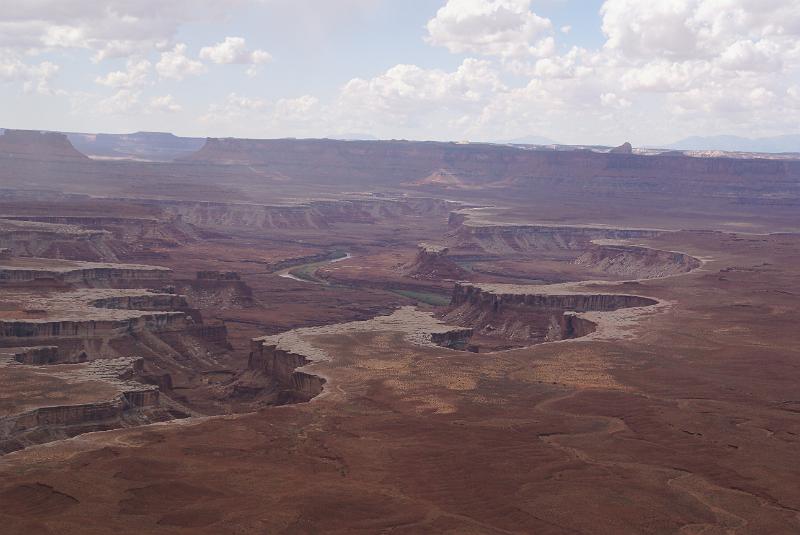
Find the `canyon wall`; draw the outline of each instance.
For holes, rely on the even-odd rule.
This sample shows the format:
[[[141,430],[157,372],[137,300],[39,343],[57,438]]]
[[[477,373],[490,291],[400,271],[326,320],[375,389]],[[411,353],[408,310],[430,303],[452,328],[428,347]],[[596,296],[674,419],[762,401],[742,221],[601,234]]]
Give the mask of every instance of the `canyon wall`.
[[[580,337],[595,331],[596,324],[581,317],[578,313],[594,311],[613,311],[623,308],[651,306],[657,304],[656,300],[635,295],[587,293],[548,293],[547,286],[534,289],[523,287],[504,289],[488,289],[472,285],[456,284],[449,309],[443,319],[447,322],[474,329],[473,345],[481,344],[496,349],[500,349]]]
[[[313,201],[305,204],[287,205],[269,205],[249,203],[234,203],[157,200],[152,201],[142,200],[137,203],[157,207],[162,210],[166,217],[173,218],[181,222],[202,227],[256,228],[263,229],[324,229],[340,223],[353,223],[370,224],[381,220],[398,218],[413,215],[441,214],[443,218],[455,204],[441,199],[416,198],[391,199],[387,198],[372,198],[368,199],[347,199],[331,201]]]
[[[666,251],[644,247],[620,245],[601,245],[592,247],[572,262],[579,265],[608,274],[616,275],[622,277],[643,279],[667,277],[689,272],[701,266],[701,261],[687,254],[679,252]]]
[[[248,368],[254,372],[266,374],[284,387],[293,391],[300,397],[310,399],[318,395],[322,392],[325,379],[320,377],[296,370],[312,362],[302,355],[283,350],[272,344],[267,344],[257,339],[251,342],[251,351],[248,362]]]
[[[191,319],[181,312],[162,312],[156,313],[144,314],[138,317],[118,320],[89,320],[85,321],[75,320],[0,320],[0,342],[6,345],[18,343],[13,339],[83,338],[96,337],[112,338],[119,337],[146,330],[154,332],[161,332],[180,331],[186,329],[191,323]]]
[[[525,253],[535,251],[573,251],[590,248],[593,239],[631,239],[652,238],[658,236],[662,231],[647,229],[623,229],[596,227],[530,225],[500,225],[488,224],[484,225],[467,223],[461,214],[451,215],[450,224],[456,228],[448,234],[447,240],[451,247],[467,251],[480,251],[497,254]]]

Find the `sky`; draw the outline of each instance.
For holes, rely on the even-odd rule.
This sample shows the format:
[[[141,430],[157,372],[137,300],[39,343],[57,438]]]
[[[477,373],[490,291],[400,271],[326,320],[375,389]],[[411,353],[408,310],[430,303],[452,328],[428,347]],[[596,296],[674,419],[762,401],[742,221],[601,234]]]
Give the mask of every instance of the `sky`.
[[[268,138],[369,136],[378,138],[491,141],[543,136],[561,143],[617,145],[627,140],[638,146],[666,144],[688,136],[729,134],[753,137],[800,133],[800,0],[23,0],[0,0],[0,127],[83,132],[167,131],[183,136]]]

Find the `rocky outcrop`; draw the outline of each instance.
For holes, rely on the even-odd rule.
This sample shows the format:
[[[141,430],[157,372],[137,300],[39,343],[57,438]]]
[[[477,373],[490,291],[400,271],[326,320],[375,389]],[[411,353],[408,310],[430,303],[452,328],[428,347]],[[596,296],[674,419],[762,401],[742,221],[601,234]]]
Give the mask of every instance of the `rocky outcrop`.
[[[133,380],[142,369],[142,359],[120,358],[118,359],[97,361],[83,365],[81,369],[67,368],[61,373],[68,381],[75,380],[103,382],[116,389],[118,393],[109,399],[97,399],[80,402],[55,405],[48,405],[47,400],[35,401],[38,406],[18,412],[6,413],[0,420],[0,453],[7,453],[33,444],[37,444],[90,432],[165,420],[171,417],[170,412],[161,406],[159,389],[155,386],[143,384]]]
[[[409,277],[418,279],[437,280],[449,279],[450,280],[456,280],[463,279],[466,274],[465,270],[461,268],[451,259],[447,256],[449,251],[447,247],[438,246],[429,244],[420,244],[416,258],[410,265],[405,266],[404,274]]]
[[[574,264],[605,273],[631,279],[643,279],[667,277],[689,272],[701,265],[700,260],[685,253],[666,251],[645,247],[618,245],[602,245],[593,247],[573,261]]]
[[[39,365],[50,364],[58,362],[58,346],[38,346],[36,347],[30,347],[19,350],[19,351],[13,355],[16,361],[24,364],[33,365]]]
[[[144,331],[159,332],[181,331],[186,329],[192,323],[191,319],[181,312],[162,312],[143,314],[133,318],[116,320],[89,320],[85,321],[75,320],[0,320],[0,338],[33,339],[66,338],[117,337]]]
[[[146,293],[139,295],[129,295],[115,296],[98,299],[91,302],[92,306],[100,308],[130,310],[153,311],[186,311],[190,308],[184,296],[174,294]]]
[[[626,142],[621,145],[610,150],[609,153],[614,154],[633,154],[633,146],[628,142]]]
[[[298,396],[308,400],[321,393],[325,382],[323,378],[296,370],[312,362],[305,356],[278,348],[276,344],[264,344],[262,340],[254,340],[251,344],[251,351],[248,362],[248,368],[252,371],[268,375],[279,383],[286,389],[293,391]]]
[[[134,266],[88,263],[76,264],[50,268],[46,267],[29,268],[12,266],[0,266],[0,284],[10,284],[25,285],[38,281],[46,281],[63,284],[85,286],[99,286],[128,281],[151,281],[155,283],[169,279],[170,269],[148,266]]]
[[[236,281],[240,280],[240,276],[235,272],[206,271],[198,271],[195,277],[199,280],[206,280],[229,281]]]
[[[445,200],[426,198],[377,198],[347,199],[328,201],[314,201],[303,204],[269,205],[250,203],[199,202],[193,201],[138,201],[139,204],[157,206],[168,217],[200,227],[277,229],[324,229],[341,223],[371,224],[379,221],[415,215],[441,214],[443,218],[456,204]]]
[[[0,219],[0,247],[10,250],[13,256],[20,256],[95,261],[118,261],[123,249],[108,231],[100,230],[86,230],[74,225],[53,224],[28,221],[18,221],[7,219]]]
[[[549,290],[547,286],[533,287],[500,285],[484,287],[456,283],[453,293],[450,310],[443,316],[446,322],[473,328],[477,338],[493,340],[494,347],[511,347],[580,337],[593,332],[595,328],[594,323],[575,314],[583,312],[605,312],[634,307],[645,307],[657,304],[656,300],[640,296],[623,294],[583,293]]]
[[[192,226],[177,219],[167,219],[106,216],[60,216],[38,215],[7,215],[5,219],[11,221],[23,221],[45,223],[53,225],[67,225],[87,230],[106,231],[119,243],[114,245],[120,250],[118,254],[128,256],[155,247],[175,247],[196,241],[200,238],[198,231]]]
[[[473,335],[473,329],[469,328],[464,329],[454,329],[450,331],[438,333],[431,333],[431,341],[438,346],[445,347],[452,349],[463,350],[468,349],[468,346],[470,339]]]

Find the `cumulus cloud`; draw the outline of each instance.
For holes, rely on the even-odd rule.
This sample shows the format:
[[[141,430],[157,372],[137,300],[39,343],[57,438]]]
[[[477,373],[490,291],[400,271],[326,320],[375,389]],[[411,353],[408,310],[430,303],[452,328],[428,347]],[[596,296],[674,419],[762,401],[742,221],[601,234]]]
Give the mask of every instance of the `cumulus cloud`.
[[[159,75],[163,78],[168,78],[178,80],[182,80],[188,76],[197,75],[202,74],[206,72],[206,67],[199,61],[191,59],[186,55],[187,45],[182,43],[175,45],[173,49],[162,53],[159,61],[155,67]]]
[[[113,71],[108,73],[104,76],[98,76],[95,80],[97,84],[115,88],[131,88],[143,86],[147,81],[152,66],[151,62],[145,59],[128,59],[126,66],[126,70]]]
[[[177,103],[171,94],[160,96],[152,97],[148,105],[148,111],[154,113],[174,113],[182,111],[182,106]]]
[[[531,0],[448,0],[446,4],[436,12],[436,16],[427,23],[428,36],[427,41],[434,45],[443,46],[455,53],[468,53],[507,58],[518,58],[533,55],[544,55],[554,51],[550,41],[543,41],[552,29],[551,20],[539,16],[530,9]]]
[[[100,2],[88,2],[81,0],[35,0],[15,3],[5,7],[0,25],[0,47],[13,48],[26,52],[35,52],[43,49],[78,48],[92,50],[96,61],[114,57],[125,57],[132,54],[142,54],[155,48],[162,47],[174,38],[179,27],[186,22],[202,20],[217,20],[230,10],[242,4],[244,0],[173,0],[166,2],[159,0],[104,0]],[[10,0],[1,3],[12,4]]]
[[[56,76],[60,69],[58,65],[48,61],[41,62],[37,64],[28,64],[13,56],[8,56],[0,55],[0,82],[6,83],[21,82],[26,93],[34,92],[47,95],[55,93],[51,87],[51,81]]]
[[[139,105],[141,92],[137,90],[127,89],[119,89],[116,93],[109,97],[101,100],[97,105],[95,110],[97,114],[106,115],[118,115],[132,113]]]
[[[249,50],[246,45],[244,38],[238,37],[226,37],[224,41],[208,47],[203,47],[200,52],[200,58],[210,61],[217,64],[248,64],[253,63],[258,64],[267,62],[271,59],[271,55],[265,51],[261,50]]]

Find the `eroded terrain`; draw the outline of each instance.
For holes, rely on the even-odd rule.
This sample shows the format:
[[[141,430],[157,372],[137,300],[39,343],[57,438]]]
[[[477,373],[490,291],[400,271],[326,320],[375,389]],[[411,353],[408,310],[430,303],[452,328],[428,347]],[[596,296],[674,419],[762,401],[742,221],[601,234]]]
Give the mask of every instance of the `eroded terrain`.
[[[0,195],[0,515],[8,533],[767,533],[800,531],[800,475],[795,462],[799,437],[797,301],[800,278],[800,179],[795,162],[624,154],[540,154],[520,148],[401,143],[211,141],[200,151],[170,163],[90,161],[56,135],[13,134],[3,154],[9,186]],[[686,191],[687,171],[698,180]]]

